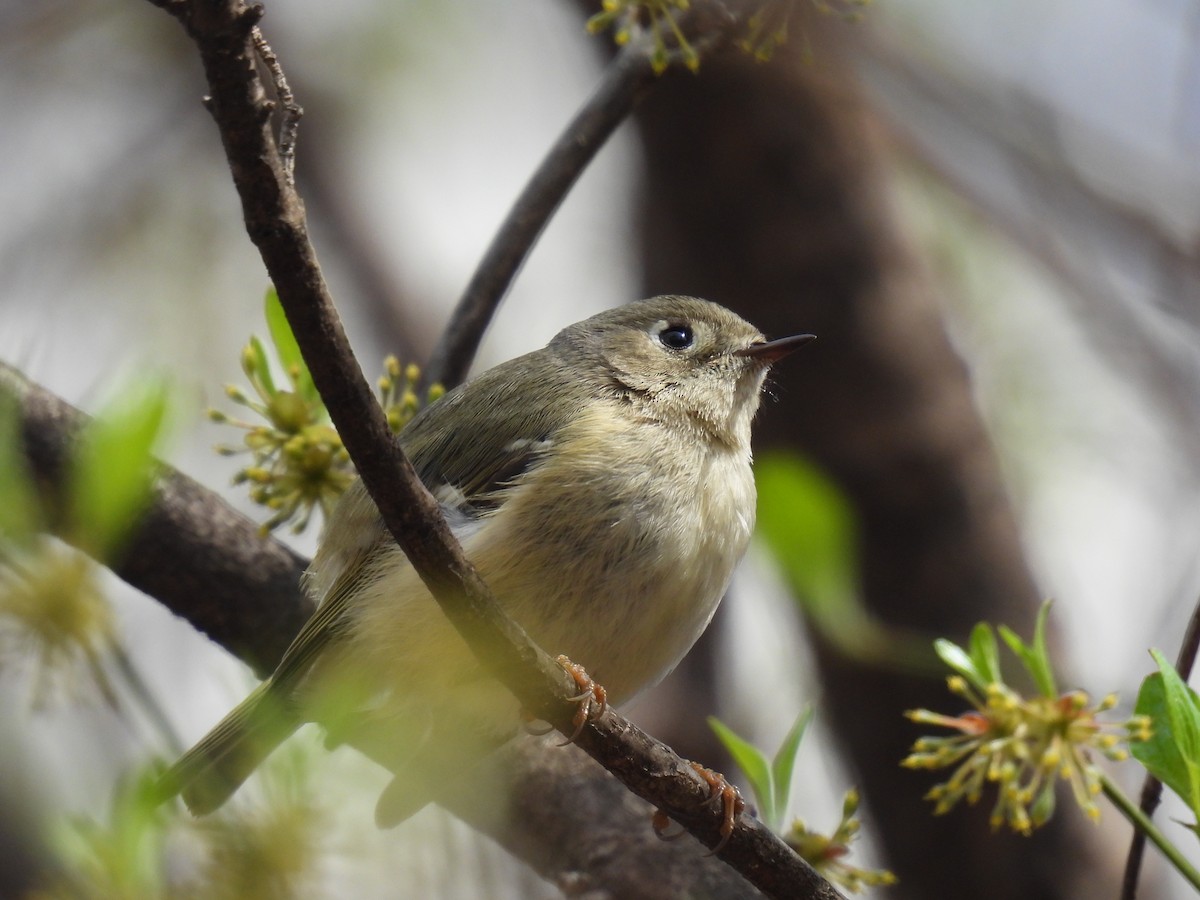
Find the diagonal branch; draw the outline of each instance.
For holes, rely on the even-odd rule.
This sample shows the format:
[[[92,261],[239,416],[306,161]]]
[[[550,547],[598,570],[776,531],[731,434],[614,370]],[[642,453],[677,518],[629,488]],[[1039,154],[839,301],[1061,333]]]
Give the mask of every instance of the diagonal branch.
[[[651,58],[653,34],[648,31],[626,45],[606,69],[598,87],[557,139],[514,203],[473,274],[431,358],[426,377],[428,384],[439,383],[450,389],[464,380],[484,333],[501,300],[553,214],[594,156],[658,79]],[[695,44],[706,53],[716,49],[730,36],[736,20],[719,4],[701,3],[692,8],[680,28],[688,33],[700,35]]]
[[[519,740],[504,747],[491,769],[478,779],[468,777],[439,793],[436,802],[500,843],[542,875],[562,885],[583,883],[610,896],[637,896],[634,885],[667,885],[670,896],[704,896],[719,900],[740,900],[761,895],[727,865],[698,855],[698,846],[689,842],[663,843],[646,826],[651,810],[576,748],[547,748],[535,741]],[[208,634],[211,639],[264,674],[271,670],[312,609],[297,580],[307,562],[273,539],[262,537],[256,524],[229,507],[220,497],[167,466],[161,464],[157,492],[117,574]],[[0,362],[0,396],[12,396],[19,411],[24,457],[51,511],[66,487],[66,460],[88,416]],[[479,803],[480,791],[504,784],[519,806],[498,816],[494,805]]]
[[[261,536],[256,525],[192,479],[164,466],[156,485],[154,499],[113,569],[120,578],[154,598],[249,664],[261,677],[270,673],[313,608],[298,590],[298,580],[308,562],[278,541]],[[17,400],[26,457],[51,511],[63,491],[64,469],[72,445],[88,416],[0,362],[0,392]]]
[[[308,237],[302,202],[287,178],[269,124],[272,107],[258,78],[252,35],[262,11],[239,0],[186,3],[175,0],[158,0],[182,24],[198,48],[211,94],[207,104],[218,126],[251,239],[258,248],[316,384],[369,493],[388,528],[453,625],[492,674],[504,683],[531,712],[568,734],[576,707],[574,681],[500,609],[456,542],[432,498],[395,441],[349,346]],[[708,846],[721,845],[721,813],[708,804],[709,788],[681,758],[612,711],[585,727],[576,743],[636,793],[659,806]],[[763,824],[743,815],[718,855],[767,893],[778,896],[830,898],[840,896]]]

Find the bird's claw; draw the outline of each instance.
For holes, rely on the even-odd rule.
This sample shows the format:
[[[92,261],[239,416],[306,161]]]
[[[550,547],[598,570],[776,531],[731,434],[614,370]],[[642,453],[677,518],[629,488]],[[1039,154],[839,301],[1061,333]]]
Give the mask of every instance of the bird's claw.
[[[584,668],[564,655],[559,655],[556,660],[571,676],[580,690],[579,694],[569,699],[580,703],[572,721],[574,730],[570,736],[562,745],[573,743],[578,738],[587,722],[602,717],[607,708],[607,694],[604,687],[593,681]]]
[[[724,776],[696,762],[690,762],[691,767],[710,788],[710,796],[703,802],[707,805],[720,800],[723,817],[719,831],[721,839],[708,855],[714,855],[720,852],[731,837],[734,826],[745,808],[745,803],[736,787],[728,782]]]
[[[681,825],[677,831],[668,834],[668,829],[671,825],[671,821],[666,811],[658,807],[654,812],[651,822],[654,832],[659,839],[665,841],[675,841],[687,832]]]
[[[552,726],[539,719],[531,713],[524,709],[520,711],[521,721],[521,727],[526,733],[535,737],[542,737],[554,730]]]

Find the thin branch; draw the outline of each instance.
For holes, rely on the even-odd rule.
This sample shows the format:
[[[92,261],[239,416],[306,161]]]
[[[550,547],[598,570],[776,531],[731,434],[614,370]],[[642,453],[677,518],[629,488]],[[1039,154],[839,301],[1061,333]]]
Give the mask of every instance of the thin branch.
[[[386,525],[455,628],[490,672],[511,690],[526,708],[567,734],[573,733],[575,683],[498,605],[467,559],[391,432],[355,359],[332,302],[308,237],[302,201],[289,183],[269,128],[270,107],[253,63],[255,55],[251,34],[262,12],[238,0],[209,3],[171,4],[168,8],[196,43],[211,92],[208,107],[217,124],[243,208],[247,230],[260,252],[310,370],[338,431]],[[612,711],[585,726],[576,743],[636,793],[663,809],[709,847],[721,846],[721,812],[708,803],[710,791],[687,762]],[[770,896],[824,898],[841,896],[771,832],[754,818],[742,816],[717,854]]]
[[[651,61],[654,34],[646,31],[626,45],[606,69],[598,87],[561,134],[514,203],[473,274],[431,358],[425,377],[427,384],[439,383],[448,388],[463,382],[486,329],[507,290],[555,211],[598,151],[658,79]],[[712,52],[728,38],[737,20],[716,3],[695,4],[680,27],[696,37],[693,43],[699,53]]]
[[[513,205],[479,263],[430,359],[426,381],[452,387],[463,381],[489,323],[516,274],[555,211],[588,164],[657,78],[643,43],[627,45],[606,70],[600,84],[549,151]]]
[[[1121,900],[1135,900],[1146,843],[1147,832],[1135,827],[1128,852],[1122,881]],[[1200,645],[1200,599],[1190,618],[1175,664],[1181,678],[1187,682],[1194,667]],[[1150,820],[1161,800],[1163,783],[1149,772],[1143,783],[1140,796],[1139,809],[1146,821]]]
[[[1101,786],[1105,795],[1129,821],[1136,832],[1147,835],[1177,871],[1195,888],[1200,889],[1200,874],[1182,854],[1177,846],[1165,837],[1147,816],[1127,798],[1116,784],[1106,774],[1101,774]]]

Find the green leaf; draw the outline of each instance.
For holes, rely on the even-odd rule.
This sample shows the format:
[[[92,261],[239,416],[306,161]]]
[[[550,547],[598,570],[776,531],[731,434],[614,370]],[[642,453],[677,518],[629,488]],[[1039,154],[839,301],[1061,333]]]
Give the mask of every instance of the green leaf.
[[[1165,690],[1161,673],[1154,673],[1145,678],[1139,690],[1135,712],[1139,715],[1150,716],[1152,723],[1152,734],[1148,740],[1131,742],[1130,747],[1131,754],[1153,775],[1186,800],[1190,792],[1188,771],[1179,748],[1176,744],[1167,711]]]
[[[989,683],[985,676],[976,667],[975,663],[970,654],[961,647],[946,639],[939,638],[934,641],[934,649],[938,656],[946,665],[980,689],[985,689]]]
[[[1046,625],[1052,601],[1047,600],[1040,607],[1036,621],[1034,639],[1034,652],[1037,663],[1037,667],[1033,673],[1036,683],[1046,697],[1057,697],[1059,693],[1057,687],[1046,637]]]
[[[781,830],[783,824],[782,819],[786,814],[795,762],[802,739],[813,714],[812,706],[808,705],[800,713],[776,753],[771,766],[774,801],[774,809],[780,820],[769,824],[777,830]]]
[[[858,529],[852,506],[841,490],[820,468],[795,453],[774,452],[761,455],[754,464],[758,498],[756,538],[763,542],[778,566],[788,586],[811,623],[831,645],[848,658],[933,674],[938,669],[929,651],[928,637],[880,622],[862,603],[859,590]]]
[[[164,380],[143,378],[120,389],[99,415],[88,424],[82,432],[72,466],[69,500],[71,513],[68,521],[69,537],[88,553],[101,560],[110,560],[149,502],[155,473],[154,446],[160,435],[167,409],[168,393]]]
[[[248,361],[252,370],[248,375],[262,385],[268,395],[273,395],[276,391],[270,365],[270,359],[261,341],[257,336],[251,335],[249,341],[251,351]]]
[[[296,339],[279,300],[276,290],[272,284],[265,294],[265,315],[270,335],[284,370],[297,392],[309,403],[319,402],[319,396]]]
[[[1003,682],[999,660],[998,646],[993,629],[986,622],[979,622],[972,630],[969,640],[970,656],[973,664],[980,677],[986,680],[984,685]]]
[[[1045,631],[1045,624],[1051,604],[1048,600],[1039,610],[1036,622],[1033,643],[1028,645],[1011,629],[1003,625],[999,626],[999,633],[1009,647],[1020,660],[1032,677],[1037,688],[1045,697],[1054,698],[1058,695],[1052,664],[1049,655]]]
[[[40,504],[23,454],[20,406],[16,398],[6,393],[0,393],[0,540],[24,541],[43,528]]]
[[[1192,689],[1183,682],[1173,667],[1158,650],[1150,650],[1160,672],[1144,679],[1137,701],[1137,713],[1150,716],[1153,724],[1153,733],[1149,741],[1131,743],[1130,748],[1134,756],[1184,800],[1195,815],[1200,817],[1200,700]]]
[[[711,716],[706,720],[718,738],[747,778],[758,803],[760,818],[773,828],[778,828],[777,813],[774,803],[775,794],[771,766],[765,755],[755,746],[738,735],[716,717]]]
[[[1049,821],[1055,811],[1056,799],[1053,782],[1049,781],[1040,791],[1030,809],[1030,817],[1034,827],[1039,827]]]

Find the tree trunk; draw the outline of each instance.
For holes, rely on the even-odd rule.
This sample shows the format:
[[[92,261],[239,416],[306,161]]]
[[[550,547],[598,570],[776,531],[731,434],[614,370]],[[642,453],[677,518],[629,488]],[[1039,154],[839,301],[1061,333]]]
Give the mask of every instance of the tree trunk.
[[[972,401],[968,373],[946,337],[935,295],[889,207],[886,148],[876,122],[855,89],[845,55],[814,25],[805,25],[816,59],[778,58],[767,66],[732,51],[705,63],[699,76],[677,71],[642,105],[636,118],[648,168],[640,197],[640,237],[647,293],[688,293],[721,302],[743,314],[771,336],[812,330],[819,338],[780,380],[779,400],[758,427],[759,447],[792,447],[822,464],[852,503],[859,527],[862,600],[880,621],[961,639],[982,618],[1029,630],[1039,598],[1023,556],[1017,528],[984,425]],[[896,897],[997,899],[1068,898],[1095,862],[1075,810],[1064,805],[1055,821],[1032,839],[989,833],[986,807],[935,818],[924,795],[932,777],[898,767],[918,730],[900,715],[905,708],[955,706],[941,677],[917,677],[847,659],[814,633],[823,686],[822,704],[864,792],[867,822],[879,832],[890,865],[901,878]]]

